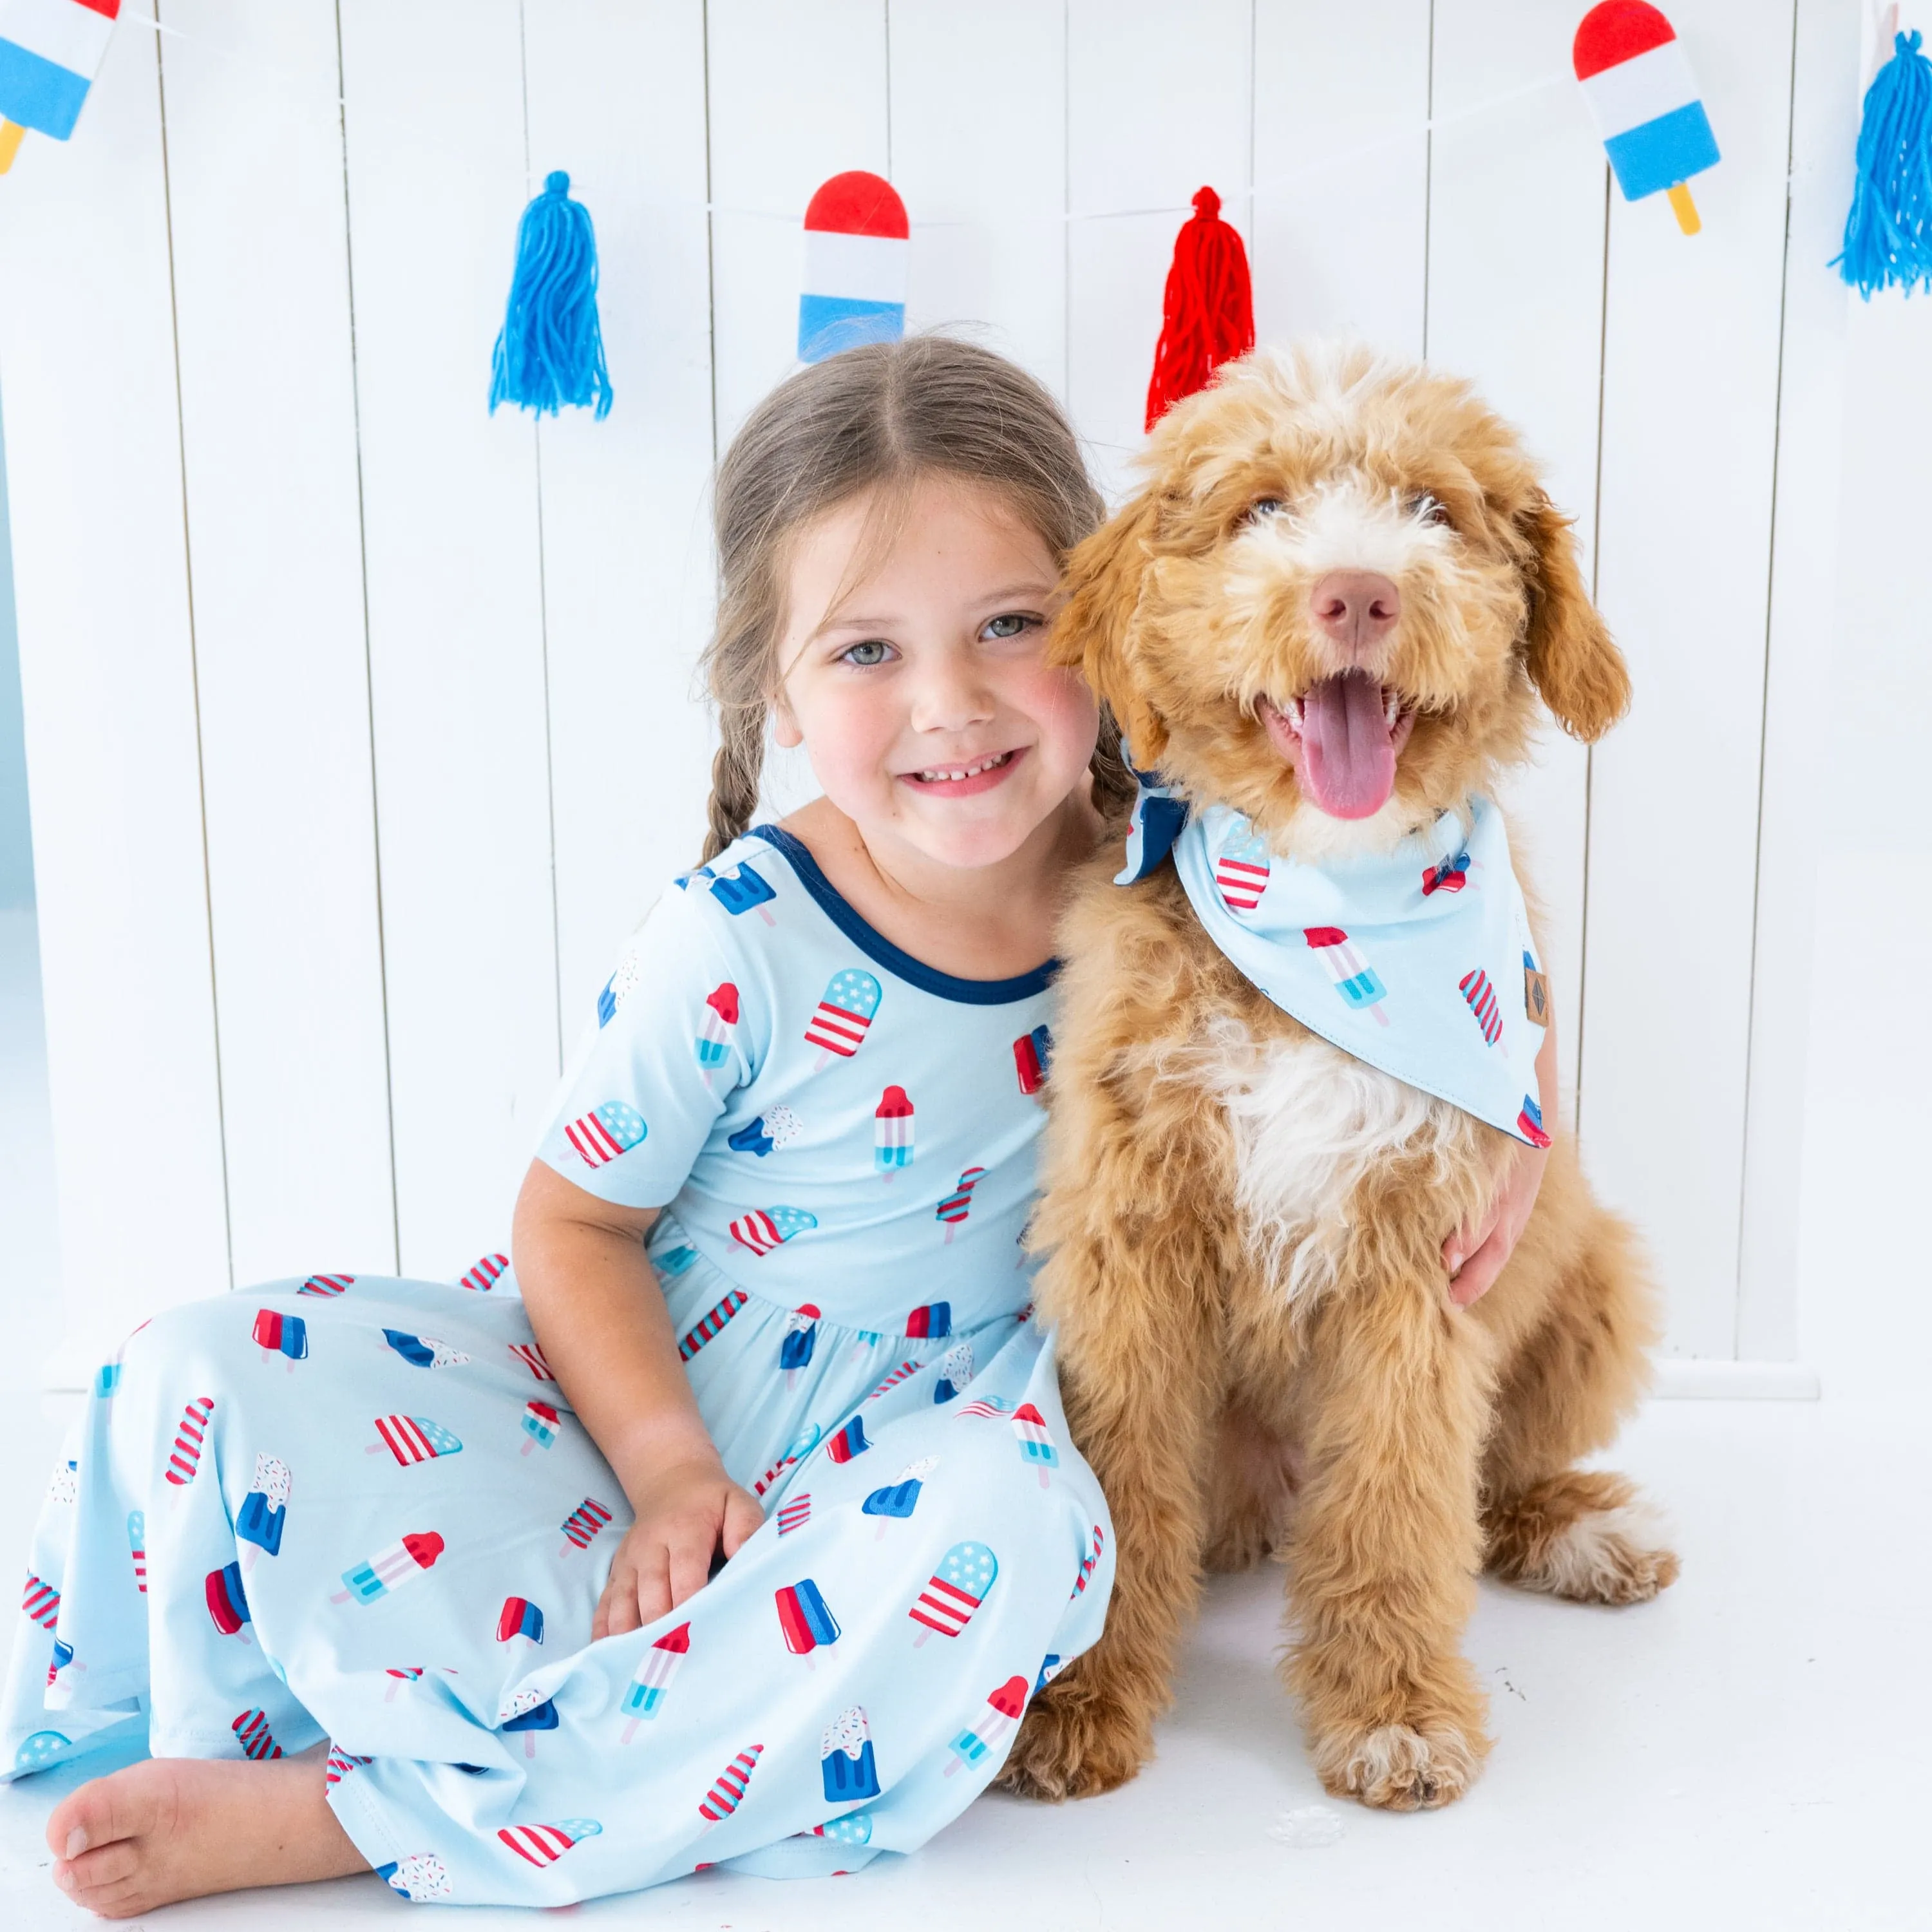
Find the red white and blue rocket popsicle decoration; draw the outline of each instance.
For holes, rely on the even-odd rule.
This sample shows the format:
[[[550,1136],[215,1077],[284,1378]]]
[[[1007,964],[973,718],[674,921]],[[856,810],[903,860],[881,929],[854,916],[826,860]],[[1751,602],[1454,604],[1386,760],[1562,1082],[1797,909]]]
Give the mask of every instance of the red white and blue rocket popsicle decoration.
[[[885,1088],[875,1112],[874,1144],[876,1169],[888,1180],[896,1171],[910,1166],[914,1157],[914,1107],[904,1088],[893,1084]]]
[[[632,1742],[639,1723],[656,1717],[688,1649],[690,1625],[686,1622],[658,1639],[644,1654],[622,1700],[622,1709],[628,1720],[621,1737],[626,1744]]]
[[[908,1611],[909,1618],[921,1626],[914,1646],[922,1647],[933,1631],[951,1638],[958,1636],[992,1587],[998,1572],[998,1558],[990,1548],[981,1543],[966,1541],[952,1545]]]
[[[698,1808],[706,1821],[705,1831],[734,1812],[740,1803],[764,1746],[754,1743],[739,1751],[718,1778]]]
[[[813,1650],[837,1642],[841,1628],[814,1580],[806,1577],[794,1586],[782,1587],[774,1592],[778,1618],[786,1646],[794,1654],[806,1657],[809,1668]]]
[[[371,1604],[398,1589],[433,1567],[446,1548],[444,1540],[439,1533],[410,1532],[342,1574],[346,1590],[333,1594],[332,1602],[346,1603],[352,1598],[362,1604]]]
[[[850,1058],[863,1043],[880,1002],[883,988],[876,977],[862,970],[848,968],[834,974],[805,1030],[806,1042],[821,1049],[814,1070],[823,1070],[835,1058]]]
[[[880,1796],[881,1790],[868,1717],[862,1706],[854,1705],[842,1712],[825,1730],[821,1738],[821,1773],[824,1796],[828,1804],[864,1801]]]
[[[709,1088],[712,1072],[723,1066],[734,1042],[740,1016],[739,993],[734,983],[726,980],[706,996],[694,1044],[697,1060]]]
[[[799,1234],[818,1226],[818,1217],[808,1210],[780,1204],[767,1208],[752,1209],[730,1224],[730,1232],[734,1239],[754,1256],[763,1256]]]
[[[526,1403],[520,1425],[526,1439],[520,1446],[520,1454],[527,1456],[535,1448],[548,1448],[554,1445],[560,1430],[560,1418],[557,1409],[548,1403],[533,1400]]]
[[[827,179],[814,193],[806,212],[804,277],[800,307],[797,350],[800,361],[814,364],[863,343],[900,340],[903,335],[910,251],[908,218],[902,200],[887,181],[869,172],[854,170]]]
[[[1025,1677],[1015,1675],[988,1694],[984,1708],[974,1722],[956,1736],[948,1747],[954,1756],[944,1770],[949,1778],[963,1765],[975,1765],[1003,1745],[1015,1731],[1025,1709],[1029,1690]]]
[[[1036,1466],[1041,1488],[1050,1487],[1049,1469],[1058,1464],[1058,1454],[1043,1416],[1035,1405],[1029,1402],[1022,1403],[1013,1414],[1011,1424],[1024,1459]]]
[[[506,1597],[500,1610],[495,1635],[498,1642],[509,1642],[520,1636],[536,1646],[544,1642],[544,1617],[540,1606],[519,1596]]]
[[[307,1358],[309,1352],[304,1318],[263,1308],[257,1311],[253,1328],[254,1340],[267,1357],[280,1354],[292,1371],[293,1362]]]
[[[577,1843],[601,1834],[603,1827],[597,1820],[586,1819],[566,1819],[556,1822],[506,1826],[499,1829],[496,1835],[505,1845],[536,1867],[544,1868],[554,1864]]]
[[[63,140],[69,138],[103,59],[121,0],[0,0],[0,174],[10,168],[26,128]]]
[[[1382,1027],[1390,1024],[1381,1005],[1387,996],[1387,988],[1377,974],[1363,961],[1351,944],[1346,932],[1336,927],[1304,928],[1305,943],[1324,962],[1339,994],[1351,1008],[1368,1010]]]
[[[1684,234],[1695,235],[1702,226],[1687,182],[1720,160],[1720,152],[1682,46],[1665,15],[1645,0],[1600,0],[1580,21],[1572,45],[1574,69],[1593,110],[1613,171],[1624,198],[1634,201],[1664,190]]]
[[[568,1124],[565,1130],[567,1141],[588,1166],[596,1169],[610,1162],[646,1139],[648,1130],[642,1116],[626,1102],[612,1100]]]

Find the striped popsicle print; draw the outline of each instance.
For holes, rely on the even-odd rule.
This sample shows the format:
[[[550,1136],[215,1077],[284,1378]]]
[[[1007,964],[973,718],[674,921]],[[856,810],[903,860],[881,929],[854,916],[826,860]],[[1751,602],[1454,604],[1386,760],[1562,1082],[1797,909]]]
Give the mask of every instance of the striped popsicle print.
[[[174,1438],[164,1475],[167,1482],[183,1488],[194,1481],[214,1406],[214,1398],[201,1396],[187,1403]]]
[[[1502,1012],[1493,984],[1481,969],[1476,969],[1465,975],[1459,982],[1460,990],[1471,1008],[1486,1042],[1493,1046],[1500,1040],[1503,1030]]]
[[[734,1813],[742,1802],[757,1762],[764,1748],[761,1744],[754,1744],[740,1751],[722,1772],[698,1808],[706,1822],[706,1829]]]
[[[510,1264],[507,1256],[499,1252],[485,1255],[460,1278],[460,1286],[472,1292],[488,1292],[508,1270]]]
[[[332,1298],[340,1296],[356,1278],[349,1274],[317,1274],[308,1277],[296,1291],[298,1294],[320,1298]]]
[[[56,1628],[61,1598],[59,1591],[30,1572],[26,1577],[22,1600],[22,1611],[29,1618],[50,1632]]]
[[[259,1708],[243,1711],[233,1719],[231,1726],[245,1756],[251,1760],[260,1761],[280,1759],[284,1754],[274,1739],[265,1713]]]
[[[746,1305],[748,1298],[742,1292],[734,1289],[706,1314],[680,1341],[679,1348],[680,1360],[688,1361],[721,1332],[727,1323]]]
[[[593,1498],[586,1497],[580,1505],[570,1514],[561,1526],[569,1545],[580,1550],[587,1549],[596,1536],[613,1520],[611,1511]],[[560,1553],[568,1555],[568,1547]]]

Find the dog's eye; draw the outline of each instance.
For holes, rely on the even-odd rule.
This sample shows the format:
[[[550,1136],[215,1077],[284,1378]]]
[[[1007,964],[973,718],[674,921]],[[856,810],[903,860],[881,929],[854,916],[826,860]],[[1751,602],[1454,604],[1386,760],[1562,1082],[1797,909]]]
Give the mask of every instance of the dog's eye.
[[[1256,500],[1248,506],[1241,520],[1244,524],[1256,524],[1282,513],[1287,507],[1285,500],[1276,497],[1264,496]]]
[[[1424,493],[1411,499],[1406,506],[1410,514],[1426,523],[1446,526],[1453,525],[1453,519],[1446,506],[1432,494]]]

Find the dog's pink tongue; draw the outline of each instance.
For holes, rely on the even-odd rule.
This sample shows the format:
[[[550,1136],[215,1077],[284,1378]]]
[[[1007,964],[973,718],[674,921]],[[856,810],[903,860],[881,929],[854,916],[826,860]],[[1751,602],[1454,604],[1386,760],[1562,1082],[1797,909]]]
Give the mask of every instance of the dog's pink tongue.
[[[1340,819],[1360,819],[1372,815],[1386,802],[1394,787],[1396,758],[1379,685],[1360,670],[1330,676],[1305,694],[1298,773],[1320,809]]]

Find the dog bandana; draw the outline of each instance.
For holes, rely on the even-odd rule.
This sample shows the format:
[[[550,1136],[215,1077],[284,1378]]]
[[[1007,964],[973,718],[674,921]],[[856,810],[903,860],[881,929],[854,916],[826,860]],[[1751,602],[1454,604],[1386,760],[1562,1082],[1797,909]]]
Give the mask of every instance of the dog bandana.
[[[1501,813],[1484,798],[1408,836],[1391,852],[1316,866],[1274,854],[1246,818],[1222,806],[1193,811],[1150,776],[1141,775],[1121,885],[1145,878],[1170,856],[1197,917],[1222,953],[1273,1003],[1343,1051],[1535,1147],[1549,1144],[1538,1100],[1534,1064],[1548,1020],[1548,999]]]

